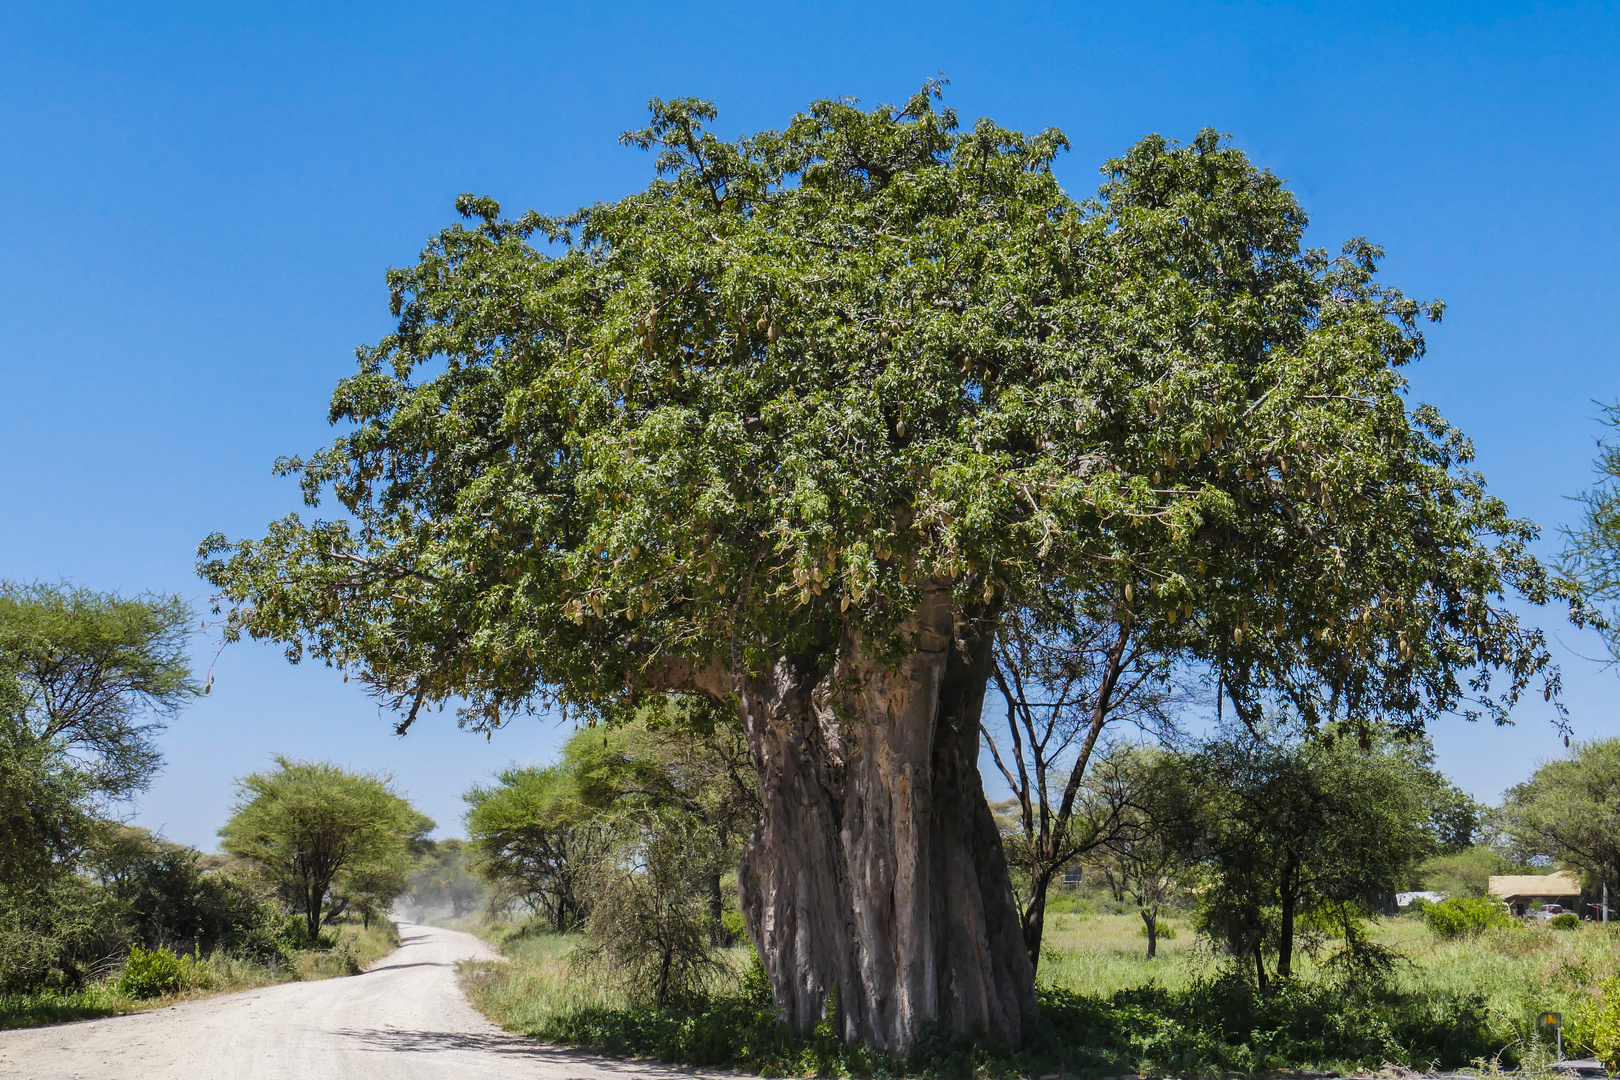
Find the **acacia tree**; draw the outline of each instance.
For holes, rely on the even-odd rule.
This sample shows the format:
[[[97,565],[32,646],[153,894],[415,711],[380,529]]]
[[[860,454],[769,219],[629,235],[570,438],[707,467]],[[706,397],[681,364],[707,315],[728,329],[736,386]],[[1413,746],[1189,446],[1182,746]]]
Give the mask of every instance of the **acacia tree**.
[[[409,843],[435,827],[392,789],[386,777],[349,772],[329,763],[309,763],[277,757],[275,771],[248,775],[238,781],[238,802],[220,834],[224,851],[262,867],[304,917],[310,942],[318,940],[320,927],[354,904],[369,918],[406,889],[410,866]]]
[[[742,857],[742,903],[786,1024],[808,1033],[829,1013],[843,1037],[905,1054],[925,1027],[1017,1043],[1037,1016],[1032,975],[976,756],[998,614],[1044,590],[1120,597],[1136,618],[1187,630],[1187,648],[1261,686],[1313,673],[1337,688],[1321,709],[1422,718],[1457,706],[1467,671],[1486,710],[1502,710],[1548,661],[1540,640],[1496,601],[1501,592],[1548,598],[1541,569],[1522,552],[1530,532],[1461,470],[1467,447],[1432,410],[1405,411],[1399,367],[1422,353],[1421,305],[1375,283],[1376,248],[1358,241],[1338,261],[1299,247],[1306,217],[1280,182],[1208,131],[1184,147],[1153,136],[1112,163],[1096,200],[1072,200],[1052,176],[1061,133],[1020,134],[984,121],[964,131],[931,86],[898,109],[823,100],[779,130],[727,142],[706,131],[708,103],[654,101],[651,124],[625,141],[655,151],[660,176],[643,191],[560,218],[503,219],[493,198],[459,200],[474,228],[450,227],[389,281],[398,324],[336,389],[330,417],[353,427],[322,453],[281,462],[314,505],[330,490],[345,511],[337,520],[281,519],[261,541],[205,540],[200,571],[219,588],[229,637],[246,632],[350,670],[412,723],[424,706],[462,699],[463,721],[485,729],[551,701],[611,717],[667,691],[704,693],[736,707],[760,778],[762,818]]]
[[[193,678],[186,649],[192,611],[179,597],[145,596],[130,598],[67,586],[0,582],[0,683],[6,687],[0,705],[7,745],[31,746],[54,758],[94,800],[119,800],[145,789],[162,764],[155,740],[169,718],[204,691]]]
[[[0,582],[0,887],[34,887],[51,873],[69,867],[88,838],[88,828],[99,811],[146,788],[162,764],[155,739],[168,718],[203,691],[192,678],[186,646],[192,611],[177,597],[122,597],[74,587]]]
[[[1070,598],[1006,613],[996,630],[993,679],[1003,702],[1002,725],[982,722],[984,741],[1019,807],[1019,830],[1010,846],[1013,862],[1029,875],[1029,892],[1020,905],[1023,939],[1032,967],[1038,968],[1047,894],[1054,876],[1068,864],[1108,842],[1131,819],[1133,790],[1116,782],[1124,776],[1116,769],[1100,784],[1086,784],[1088,768],[1106,726],[1121,719],[1160,734],[1169,733],[1178,688],[1173,683],[1176,655],[1155,649],[1154,635],[1142,635],[1127,611],[1093,614]]]
[[[1143,921],[1147,942],[1146,959],[1155,959],[1162,910],[1193,883],[1197,870],[1188,859],[1184,839],[1189,821],[1194,817],[1193,791],[1184,757],[1162,748],[1124,745],[1111,749],[1086,783],[1093,802],[1100,802],[1115,812],[1117,823],[1093,852],[1092,861],[1102,870],[1119,898],[1134,902]]]
[[[588,880],[594,867],[609,854],[614,844],[613,826],[581,799],[576,772],[565,764],[546,767],[511,768],[498,775],[494,784],[475,786],[462,796],[468,805],[465,821],[481,873],[508,896],[515,895],[533,911],[545,917],[558,932],[579,927],[589,914]]]
[[[1250,963],[1261,991],[1270,990],[1266,953],[1275,953],[1277,977],[1292,977],[1298,918],[1309,913],[1328,914],[1395,888],[1403,876],[1431,847],[1425,828],[1433,785],[1422,762],[1407,748],[1376,746],[1366,751],[1348,739],[1250,738],[1246,736],[1211,739],[1185,765],[1193,812],[1183,818],[1188,855],[1206,863],[1212,880],[1202,896],[1201,917],[1205,930],[1241,962]]]
[[[422,840],[412,845],[413,867],[409,882],[409,904],[418,909],[448,909],[452,918],[458,918],[477,909],[485,898],[486,890],[474,872],[472,846],[461,840],[452,838],[440,841]]]
[[[571,956],[571,961],[583,967],[604,966],[630,1000],[662,1008],[699,999],[729,967],[716,945],[703,879],[713,839],[695,816],[676,814],[659,814],[644,818],[623,836],[614,858],[598,863],[591,874],[592,905],[586,927],[589,943]]]
[[[1579,870],[1598,884],[1620,884],[1620,738],[1577,743],[1569,757],[1543,763],[1527,781],[1508,790],[1500,816],[1500,824],[1521,855],[1547,857]]]
[[[50,982],[78,986],[106,956],[122,948],[126,914],[117,898],[73,870],[82,864],[101,831],[97,820],[110,806],[144,789],[162,765],[155,738],[167,719],[202,691],[191,675],[186,649],[191,612],[178,597],[125,597],[62,585],[0,583],[0,943],[0,990],[32,989]]]

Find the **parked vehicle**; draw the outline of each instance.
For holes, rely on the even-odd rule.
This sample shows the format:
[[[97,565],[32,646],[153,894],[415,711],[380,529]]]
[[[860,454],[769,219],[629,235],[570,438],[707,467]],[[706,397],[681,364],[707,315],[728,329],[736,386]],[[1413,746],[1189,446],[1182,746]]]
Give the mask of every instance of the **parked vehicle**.
[[[1526,911],[1524,916],[1525,920],[1549,921],[1558,915],[1564,913],[1567,909],[1557,904],[1545,904],[1537,908]]]

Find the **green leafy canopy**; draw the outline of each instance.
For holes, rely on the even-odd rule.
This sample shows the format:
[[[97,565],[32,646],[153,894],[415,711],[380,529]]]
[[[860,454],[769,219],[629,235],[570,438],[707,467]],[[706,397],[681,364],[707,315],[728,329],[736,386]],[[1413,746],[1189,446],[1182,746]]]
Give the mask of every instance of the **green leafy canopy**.
[[[205,690],[192,677],[187,650],[192,612],[181,598],[149,595],[129,598],[66,585],[26,584],[0,581],[0,747],[10,754],[41,754],[91,796],[117,801],[145,788],[162,764],[155,740],[168,719]]]
[[[1185,146],[1152,136],[1108,164],[1098,196],[1078,201],[1059,188],[1050,164],[1069,143],[1054,129],[1029,136],[985,121],[963,130],[932,84],[899,108],[820,100],[782,129],[724,142],[704,128],[716,111],[698,100],[653,101],[651,124],[623,141],[655,152],[658,177],[643,191],[566,216],[503,219],[493,199],[462,196],[457,207],[475,225],[440,232],[414,266],[389,273],[397,330],[367,349],[332,398],[331,419],[349,429],[319,454],[280,461],[314,507],[329,490],[345,512],[336,520],[281,519],[262,540],[205,540],[199,567],[229,609],[227,633],[270,638],[356,673],[412,722],[421,706],[464,698],[463,720],[485,729],[546,701],[604,711],[645,691],[698,686],[700,670],[736,678],[782,655],[827,658],[853,636],[893,653],[923,588],[947,587],[964,619],[989,618],[1042,592],[1103,598],[1217,669],[1236,701],[1280,694],[1307,719],[1396,715],[1410,725],[1456,707],[1499,718],[1538,673],[1556,690],[1542,638],[1498,602],[1510,591],[1544,603],[1554,590],[1524,547],[1533,536],[1466,468],[1472,447],[1431,408],[1406,409],[1400,368],[1424,352],[1418,321],[1441,313],[1375,281],[1378,247],[1354,240],[1338,259],[1300,247],[1306,216],[1280,181],[1209,130]]]
[[[1583,873],[1592,883],[1620,882],[1620,738],[1575,743],[1567,757],[1542,763],[1528,780],[1506,791],[1499,822],[1520,857],[1544,856]]]
[[[319,935],[329,894],[344,902],[380,909],[403,891],[410,866],[410,842],[436,827],[393,790],[390,777],[353,773],[326,762],[303,762],[277,756],[274,770],[247,775],[237,781],[238,800],[227,823],[219,831],[224,851],[261,867],[305,914],[311,941]]]

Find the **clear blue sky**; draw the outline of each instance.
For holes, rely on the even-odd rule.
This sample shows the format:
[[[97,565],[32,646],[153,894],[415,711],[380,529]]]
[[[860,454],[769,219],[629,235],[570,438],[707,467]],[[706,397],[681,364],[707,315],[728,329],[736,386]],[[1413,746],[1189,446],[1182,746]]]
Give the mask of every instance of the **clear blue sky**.
[[[8,3],[0,17],[0,576],[208,597],[192,570],[194,545],[211,530],[251,534],[298,503],[295,485],[269,476],[272,459],[324,443],[326,398],[358,346],[387,330],[384,268],[409,263],[464,190],[495,195],[508,210],[563,211],[645,185],[650,161],[615,142],[654,95],[713,98],[729,135],[779,124],[814,97],[852,94],[871,104],[901,99],[939,71],[950,77],[949,105],[1017,127],[1061,127],[1075,144],[1059,168],[1072,192],[1092,191],[1100,163],[1150,131],[1181,139],[1213,125],[1290,183],[1311,215],[1315,245],[1365,234],[1388,248],[1387,280],[1450,307],[1414,377],[1414,400],[1433,402],[1477,440],[1480,467],[1513,509],[1553,530],[1573,514],[1565,498],[1588,484],[1597,428],[1592,400],[1620,396],[1616,295],[1620,16],[1613,5],[1153,3],[1123,4],[343,4],[277,5]],[[323,668],[290,668],[273,649],[239,645],[219,658],[214,695],[182,716],[163,740],[170,765],[138,806],[140,822],[210,848],[238,776],[280,752],[391,772],[423,809],[454,830],[462,789],[507,762],[544,759],[559,738],[553,724],[531,720],[484,741],[432,716],[401,741],[372,703]],[[1463,786],[1488,799],[1560,749],[1538,697],[1509,731],[1447,723],[1436,732],[1442,764]],[[1581,736],[1620,734],[1615,676],[1564,651],[1573,723]],[[1597,645],[1546,620],[1566,644],[1592,655]]]

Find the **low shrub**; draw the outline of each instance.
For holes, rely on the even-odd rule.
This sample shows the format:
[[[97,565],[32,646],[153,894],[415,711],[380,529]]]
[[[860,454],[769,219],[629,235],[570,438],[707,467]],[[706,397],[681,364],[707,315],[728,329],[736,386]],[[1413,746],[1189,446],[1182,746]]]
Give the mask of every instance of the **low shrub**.
[[[400,946],[397,928],[387,920],[373,919],[369,927],[356,922],[331,925],[323,929],[320,940],[313,946],[303,948],[294,954],[288,967],[299,980],[314,980],[358,974]],[[304,921],[300,915],[296,920],[301,927]]]
[[[1575,1035],[1611,1073],[1620,1069],[1620,977],[1614,977],[1599,983],[1597,1000],[1577,1015],[1572,1026]]]
[[[1451,939],[1476,936],[1489,928],[1520,925],[1502,904],[1484,897],[1453,897],[1427,906],[1424,913],[1425,923],[1429,930],[1442,939]]]
[[[1266,998],[1233,975],[1174,992],[1146,986],[1099,999],[1048,986],[1040,989],[1043,1029],[1021,1050],[1012,1054],[990,1047],[939,1040],[922,1045],[903,1069],[866,1049],[819,1037],[795,1038],[783,1033],[767,1000],[742,994],[715,999],[704,1008],[673,1011],[592,1007],[548,1018],[536,1036],[617,1054],[654,1057],[691,1065],[731,1065],[760,1070],[763,1075],[866,1075],[901,1072],[929,1075],[1031,1075],[1052,1067],[1080,1073],[1150,1073],[1187,1076],[1236,1072],[1250,1074],[1335,1062],[1459,1066],[1487,1052],[1484,999],[1434,1001],[1336,983],[1285,985]]]
[[[1060,1053],[1066,1070],[1146,1073],[1184,1076],[1234,1072],[1252,1074],[1333,1063],[1461,1066],[1489,1049],[1484,996],[1435,997],[1406,994],[1385,982],[1357,978],[1282,982],[1263,996],[1245,975],[1229,972],[1174,991],[1150,986],[1118,991],[1106,1000],[1048,987],[1041,991],[1042,1015],[1050,1050]]]
[[[206,984],[206,970],[192,957],[178,956],[165,947],[151,950],[133,945],[123,970],[114,984],[116,990],[132,998],[142,1000],[200,987]]]
[[[672,824],[649,838],[640,854],[639,866],[603,865],[591,875],[592,908],[586,922],[588,945],[575,951],[570,959],[580,973],[599,968],[635,1002],[661,1009],[704,998],[711,983],[727,969],[713,938],[707,898],[691,879],[691,867],[698,864],[698,842],[690,832]]]
[[[20,886],[0,886],[0,993],[73,992],[102,976],[124,954],[131,937],[126,910],[108,890],[75,874],[57,874]]]
[[[1174,924],[1161,919],[1156,922],[1156,938],[1161,941],[1174,940],[1178,937]],[[1137,930],[1137,936],[1147,938],[1147,927],[1144,922]]]
[[[1612,1075],[1620,1070],[1620,975],[1603,980],[1598,984],[1592,997],[1575,1014],[1568,1036],[1578,1049],[1599,1060]]]
[[[167,947],[181,954],[198,950],[205,955],[220,949],[251,955],[262,960],[285,959],[287,951],[280,928],[281,914],[257,881],[223,869],[209,869],[195,850],[162,839],[141,828],[110,825],[87,859],[88,868],[122,906],[136,941],[149,949]]]
[[[1580,918],[1573,912],[1563,912],[1553,917],[1549,922],[1550,928],[1561,930],[1573,930],[1578,928],[1580,924]]]

